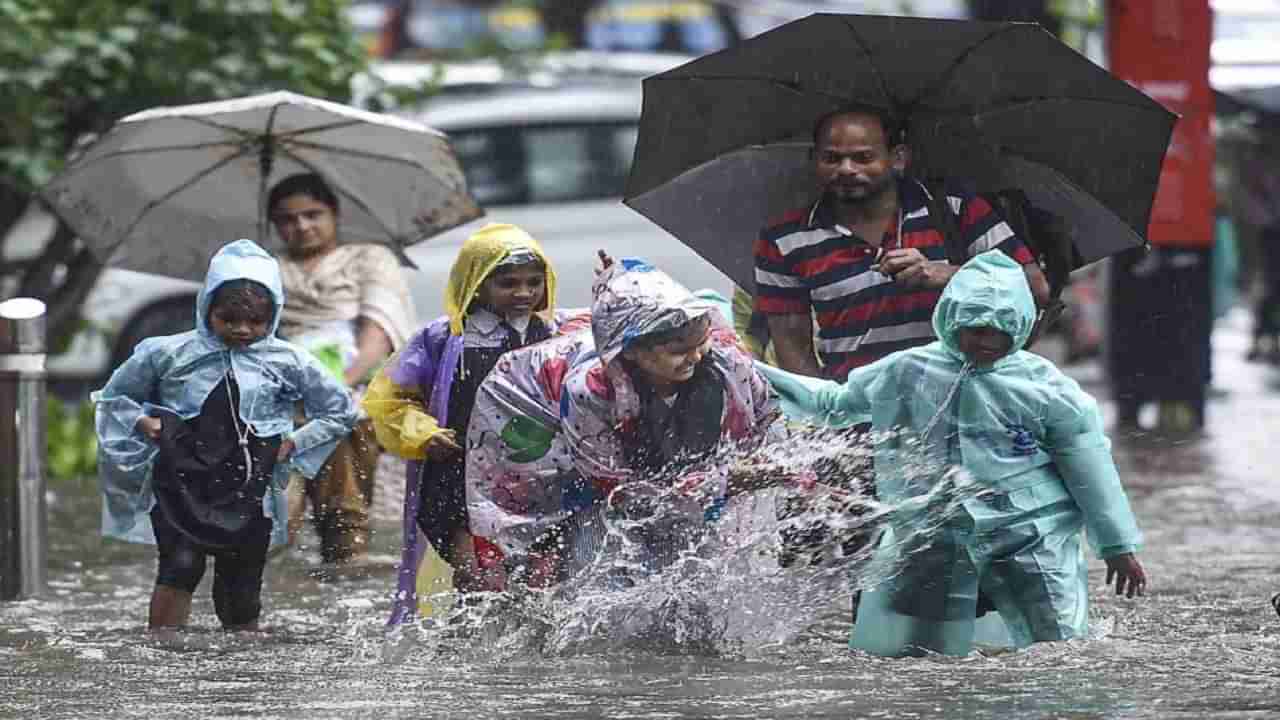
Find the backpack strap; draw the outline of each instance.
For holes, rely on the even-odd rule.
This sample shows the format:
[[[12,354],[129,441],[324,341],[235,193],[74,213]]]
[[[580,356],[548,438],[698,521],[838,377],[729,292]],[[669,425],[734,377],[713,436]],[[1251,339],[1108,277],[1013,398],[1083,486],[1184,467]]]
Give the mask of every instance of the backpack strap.
[[[936,229],[942,234],[948,262],[957,267],[964,264],[968,259],[968,249],[965,245],[957,214],[950,206],[945,181],[935,179],[921,183],[927,198],[927,209]]]

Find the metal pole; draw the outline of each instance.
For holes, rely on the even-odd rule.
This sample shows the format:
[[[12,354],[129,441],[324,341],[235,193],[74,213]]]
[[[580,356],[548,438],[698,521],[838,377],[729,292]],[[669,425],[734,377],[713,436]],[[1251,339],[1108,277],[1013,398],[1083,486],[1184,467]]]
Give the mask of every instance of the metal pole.
[[[22,599],[42,594],[46,590],[47,558],[47,530],[45,462],[46,412],[45,405],[46,307],[43,302],[30,298],[14,298],[0,303],[0,600]]]

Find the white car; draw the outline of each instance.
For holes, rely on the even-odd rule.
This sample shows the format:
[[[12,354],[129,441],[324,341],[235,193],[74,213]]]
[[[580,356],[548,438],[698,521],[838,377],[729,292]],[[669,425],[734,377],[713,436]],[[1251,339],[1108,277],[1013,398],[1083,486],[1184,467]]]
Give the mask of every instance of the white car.
[[[731,281],[693,251],[619,201],[635,145],[641,102],[640,80],[634,78],[543,89],[500,90],[481,96],[438,101],[414,116],[450,134],[474,195],[486,210],[486,217],[409,248],[406,253],[419,269],[406,269],[419,323],[443,314],[443,289],[457,249],[471,232],[490,221],[517,224],[539,240],[552,260],[559,278],[559,304],[563,307],[588,306],[597,248],[615,256],[641,256],[692,288],[710,288],[729,295]],[[150,336],[179,332],[193,327],[196,283],[108,268],[84,304],[85,326],[65,353],[49,358],[48,369],[55,378],[100,379],[127,357],[138,341]]]

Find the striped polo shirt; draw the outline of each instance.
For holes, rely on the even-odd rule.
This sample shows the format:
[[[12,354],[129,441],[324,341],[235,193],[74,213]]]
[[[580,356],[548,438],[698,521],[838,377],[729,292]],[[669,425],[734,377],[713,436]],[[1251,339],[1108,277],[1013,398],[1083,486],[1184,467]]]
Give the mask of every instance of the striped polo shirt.
[[[754,252],[757,289],[755,309],[766,314],[815,314],[817,325],[817,350],[827,376],[843,382],[850,370],[875,361],[895,351],[928,343],[934,339],[931,316],[941,290],[909,288],[894,284],[892,278],[872,269],[878,250],[835,221],[828,206],[820,200],[811,207],[792,211],[770,224],[756,241]],[[949,190],[947,198],[971,257],[997,247],[1023,265],[1034,261],[1034,256],[985,199],[973,194]],[[930,216],[928,191],[919,182],[905,178],[898,183],[902,235],[894,222],[881,240],[883,249],[916,248],[932,262],[948,262],[943,234]]]

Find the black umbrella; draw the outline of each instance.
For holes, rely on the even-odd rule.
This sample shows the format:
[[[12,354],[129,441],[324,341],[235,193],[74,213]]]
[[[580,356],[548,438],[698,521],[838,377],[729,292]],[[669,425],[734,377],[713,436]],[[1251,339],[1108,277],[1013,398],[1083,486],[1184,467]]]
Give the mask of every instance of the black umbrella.
[[[1020,188],[1036,206],[1064,217],[1075,244],[1077,266],[1143,243],[1162,163],[1176,116],[1143,93],[1105,71],[1034,24],[957,21],[872,16],[817,14],[782,26],[724,50],[646,79],[640,132],[625,202],[694,248],[743,287],[754,287],[750,244],[771,215],[815,198],[809,155],[813,127],[822,116],[851,105],[873,106],[906,120],[914,176],[925,178],[963,178],[981,192]]]

